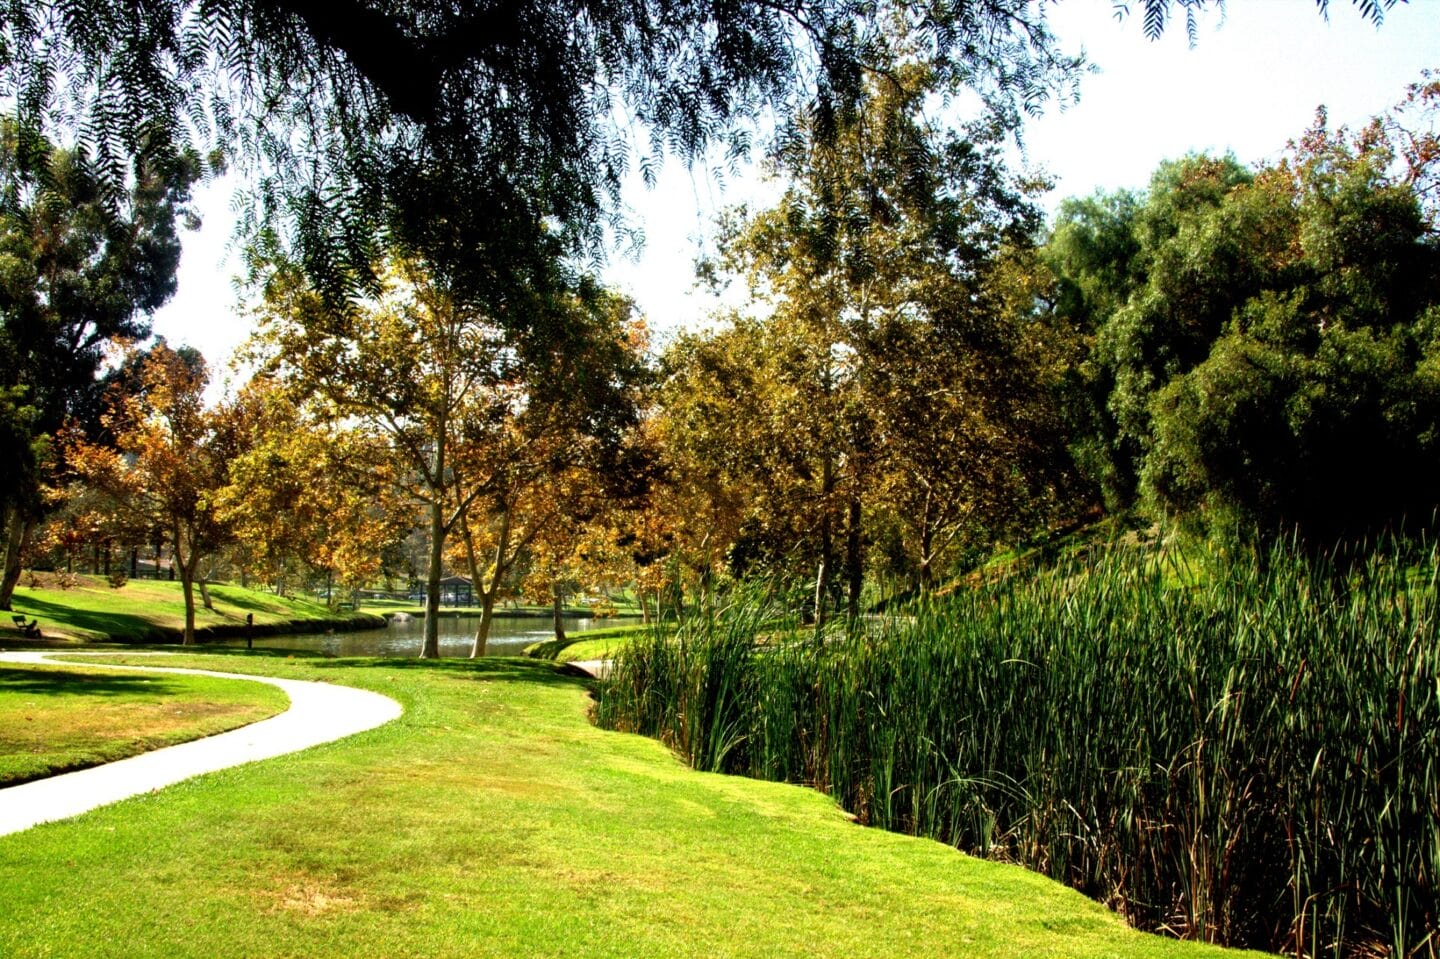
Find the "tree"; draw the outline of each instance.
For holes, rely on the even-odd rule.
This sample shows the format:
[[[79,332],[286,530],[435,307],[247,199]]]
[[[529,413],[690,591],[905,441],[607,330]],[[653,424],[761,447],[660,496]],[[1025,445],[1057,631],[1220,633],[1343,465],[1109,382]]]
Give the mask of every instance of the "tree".
[[[82,482],[101,493],[137,526],[164,528],[169,533],[186,608],[183,644],[195,643],[194,588],[201,559],[222,547],[230,535],[217,510],[217,494],[227,481],[229,465],[242,450],[233,407],[205,408],[203,394],[208,378],[203,362],[161,346],[152,351],[143,368],[143,393],[117,396],[106,421],[114,436],[114,446],[95,443],[77,435],[70,437],[66,452],[72,471]]]
[[[369,307],[334,311],[296,269],[280,264],[270,278],[261,315],[260,347],[267,355],[268,373],[287,383],[331,422],[352,421],[388,437],[396,463],[394,474],[406,496],[425,510],[429,539],[425,632],[421,658],[438,657],[438,617],[445,541],[482,489],[483,479],[471,475],[455,457],[464,440],[482,436],[503,421],[516,360],[490,317],[456,303],[442,283],[412,261],[394,260],[384,294]]]
[[[1427,516],[1437,501],[1424,479],[1436,467],[1435,310],[1440,298],[1440,251],[1424,198],[1435,157],[1421,136],[1385,117],[1354,133],[1330,130],[1321,110],[1315,125],[1275,164],[1248,171],[1233,159],[1195,156],[1162,165],[1143,201],[1124,195],[1068,205],[1045,254],[1060,276],[1056,311],[1094,334],[1083,376],[1095,404],[1083,446],[1099,454],[1087,461],[1116,507],[1134,504],[1243,539],[1299,531],[1308,542],[1321,546]],[[1396,163],[1398,135],[1405,162]]]
[[[221,517],[230,526],[246,574],[257,574],[280,594],[300,575],[317,575],[354,591],[379,576],[383,551],[398,540],[413,518],[409,504],[395,500],[394,459],[382,437],[350,425],[323,422],[306,413],[280,385],[263,376],[254,378],[242,391],[235,404],[244,410],[245,448],[230,465],[229,482],[216,496]]]
[[[759,384],[751,399],[769,406],[752,414],[775,435],[760,466],[762,488],[783,493],[764,504],[769,514],[754,525],[776,532],[782,516],[799,522],[815,564],[816,623],[823,625],[844,537],[843,577],[850,615],[857,614],[863,577],[863,520],[868,511],[889,510],[916,529],[911,544],[916,577],[927,588],[938,551],[962,532],[994,535],[1021,515],[1033,489],[1047,485],[1052,457],[1041,454],[1054,387],[1032,285],[1017,278],[1036,271],[1025,255],[1039,218],[1028,196],[1035,185],[1009,173],[1000,150],[1005,131],[986,121],[948,132],[925,119],[925,99],[938,93],[935,76],[921,65],[909,64],[871,82],[864,110],[825,139],[813,135],[788,143],[777,159],[790,184],[776,207],[753,215],[743,210],[728,222],[719,268],[745,275],[766,316],[748,338],[765,346],[750,351]],[[729,341],[739,347],[747,336],[738,324]],[[772,552],[789,553],[793,540],[769,547]]]
[[[1440,247],[1427,226],[1413,179],[1394,173],[1394,154],[1378,123],[1354,135],[1327,129],[1322,115],[1285,161],[1228,194],[1215,214],[1219,231],[1269,261],[1257,281],[1241,280],[1242,298],[1208,343],[1206,355],[1165,381],[1150,404],[1154,435],[1141,472],[1143,486],[1159,508],[1242,539],[1298,530],[1311,545],[1328,547],[1340,538],[1372,534],[1405,521],[1425,522],[1440,501],[1429,480],[1440,464]],[[1257,224],[1273,230],[1273,240],[1256,240]]]
[[[566,579],[567,556],[596,516],[646,495],[652,467],[648,450],[636,440],[639,410],[649,376],[643,353],[647,340],[643,323],[633,317],[629,300],[599,291],[557,302],[557,331],[548,336],[553,353],[540,359],[529,375],[511,382],[503,415],[489,432],[469,435],[457,450],[457,461],[469,464],[465,471],[480,478],[479,493],[459,515],[462,554],[483,606],[471,651],[472,658],[484,655],[496,601],[524,560],[529,564],[531,586],[543,580],[547,597],[554,605],[557,632]]]
[[[580,449],[618,450],[626,420],[635,416],[624,400],[629,380],[615,322],[629,308],[592,289],[527,304],[545,312],[519,331],[452,297],[448,287],[413,261],[395,259],[386,293],[368,307],[333,311],[297,271],[281,268],[272,276],[262,316],[262,337],[271,372],[306,396],[333,422],[355,421],[387,436],[397,463],[394,474],[410,499],[425,509],[429,541],[426,631],[421,657],[438,657],[438,614],[447,540],[456,529],[474,531],[481,514],[497,518],[500,529],[495,572],[481,594],[490,609],[506,569],[528,534],[516,531],[518,501]]]
[[[7,609],[19,574],[19,556],[43,512],[39,493],[46,467],[58,467],[51,440],[70,417],[97,406],[103,384],[96,382],[107,350],[117,343],[142,339],[148,332],[147,317],[173,294],[180,248],[175,223],[188,215],[185,206],[199,165],[186,155],[165,171],[143,161],[127,168],[131,179],[122,192],[109,187],[96,159],[82,149],[58,149],[25,125],[7,121],[0,125],[0,429],[13,455],[6,455],[0,481],[0,505],[4,511],[5,571],[0,581],[0,608]]]

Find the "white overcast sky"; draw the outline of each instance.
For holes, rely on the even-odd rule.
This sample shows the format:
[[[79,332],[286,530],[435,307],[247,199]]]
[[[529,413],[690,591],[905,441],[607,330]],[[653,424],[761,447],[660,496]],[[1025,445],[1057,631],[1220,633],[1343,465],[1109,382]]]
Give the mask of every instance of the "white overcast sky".
[[[1083,50],[1099,72],[1082,79],[1080,104],[1029,122],[1025,136],[1029,164],[1045,169],[1058,183],[1047,205],[1101,188],[1144,187],[1157,162],[1193,151],[1232,152],[1246,164],[1272,159],[1310,124],[1318,104],[1327,106],[1332,124],[1358,125],[1397,102],[1424,68],[1440,68],[1440,0],[1413,0],[1390,9],[1380,29],[1362,21],[1349,0],[1331,0],[1328,21],[1317,14],[1314,0],[1229,0],[1223,16],[1213,11],[1201,21],[1196,48],[1188,48],[1183,23],[1175,22],[1159,42],[1147,41],[1134,14],[1117,22],[1111,0],[1062,0],[1047,8],[1053,28],[1067,51]],[[693,260],[712,233],[710,222],[716,209],[772,191],[747,175],[719,190],[705,171],[688,171],[674,162],[667,164],[655,189],[629,188],[624,199],[647,241],[639,261],[616,254],[605,273],[608,283],[635,298],[659,333],[701,324],[717,302],[693,289]],[[185,238],[177,296],[155,316],[154,329],[175,345],[192,344],[218,369],[250,330],[238,313],[229,279],[239,259],[226,253],[233,221],[229,211],[231,184],[225,182],[200,189],[195,198],[206,225]]]

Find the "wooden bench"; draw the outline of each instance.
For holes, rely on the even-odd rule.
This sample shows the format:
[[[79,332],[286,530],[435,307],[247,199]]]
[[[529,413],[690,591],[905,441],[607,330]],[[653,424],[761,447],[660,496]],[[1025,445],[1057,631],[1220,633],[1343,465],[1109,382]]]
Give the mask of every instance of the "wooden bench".
[[[12,615],[12,620],[16,627],[25,635],[32,638],[41,638],[41,632],[39,628],[38,620],[31,619],[27,624],[26,617],[22,614]]]

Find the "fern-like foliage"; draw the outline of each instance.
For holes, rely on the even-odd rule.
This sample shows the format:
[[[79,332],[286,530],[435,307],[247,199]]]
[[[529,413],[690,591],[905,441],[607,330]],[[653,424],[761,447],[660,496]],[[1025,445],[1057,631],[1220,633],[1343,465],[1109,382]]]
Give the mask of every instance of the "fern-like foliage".
[[[1158,39],[1165,31],[1176,8],[1184,13],[1187,39],[1192,47],[1198,42],[1198,15],[1206,9],[1216,8],[1223,12],[1228,0],[1142,0],[1140,15],[1145,36],[1152,40]],[[1383,22],[1386,13],[1398,0],[1351,0],[1365,20],[1379,27]],[[1124,18],[1130,14],[1130,3],[1126,0],[1112,0],[1117,17]],[[1330,0],[1315,0],[1319,14],[1328,18]]]
[[[809,135],[830,136],[858,109],[867,77],[890,73],[900,58],[925,61],[947,90],[971,90],[994,120],[1009,129],[1072,85],[1081,62],[1060,52],[1045,23],[1045,4],[1024,0],[134,0],[0,0],[0,95],[11,99],[22,122],[81,143],[109,183],[121,183],[136,158],[157,169],[181,163],[189,149],[247,167],[258,186],[249,223],[253,237],[300,259],[327,297],[340,300],[372,290],[376,246],[397,246],[430,262],[462,299],[504,299],[512,282],[540,283],[554,257],[595,250],[614,220],[620,186],[641,155],[640,175],[652,179],[656,158],[666,152],[694,161],[715,146],[731,162],[749,148],[746,133],[758,113],[805,118]],[[1196,13],[1224,0],[1142,0],[1143,30],[1157,37],[1181,9],[1193,41]],[[1355,0],[1377,23],[1392,0]]]
[[[725,0],[146,0],[0,0],[0,95],[12,96],[22,117],[78,137],[108,176],[123,179],[127,157],[172,163],[191,146],[247,167],[258,186],[249,223],[253,237],[299,258],[326,296],[342,300],[370,289],[377,244],[397,245],[428,260],[462,297],[491,300],[515,282],[539,282],[553,257],[595,249],[612,221],[620,186],[639,158],[643,177],[667,151],[692,161],[716,145],[730,162],[748,151],[750,123],[763,110],[791,118],[807,103],[819,132],[858,107],[866,75],[888,71],[899,56],[927,59],[950,85],[974,90],[1009,125],[1067,87],[1079,62],[1058,52],[1038,6],[1026,0],[784,0],[778,3]]]

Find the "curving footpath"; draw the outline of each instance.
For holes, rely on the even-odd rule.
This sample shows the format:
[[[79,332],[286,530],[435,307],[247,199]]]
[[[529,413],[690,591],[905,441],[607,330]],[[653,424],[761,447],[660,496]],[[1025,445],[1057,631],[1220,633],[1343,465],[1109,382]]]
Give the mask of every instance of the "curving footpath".
[[[280,688],[290,698],[290,707],[283,713],[230,731],[83,770],[0,789],[0,835],[22,831],[40,823],[63,819],[142,793],[149,792],[201,774],[290,753],[372,729],[401,716],[401,704],[381,694],[341,685],[193,669],[52,661],[45,652],[0,652],[0,662],[52,666],[103,666],[108,669],[188,674],[262,682]]]

